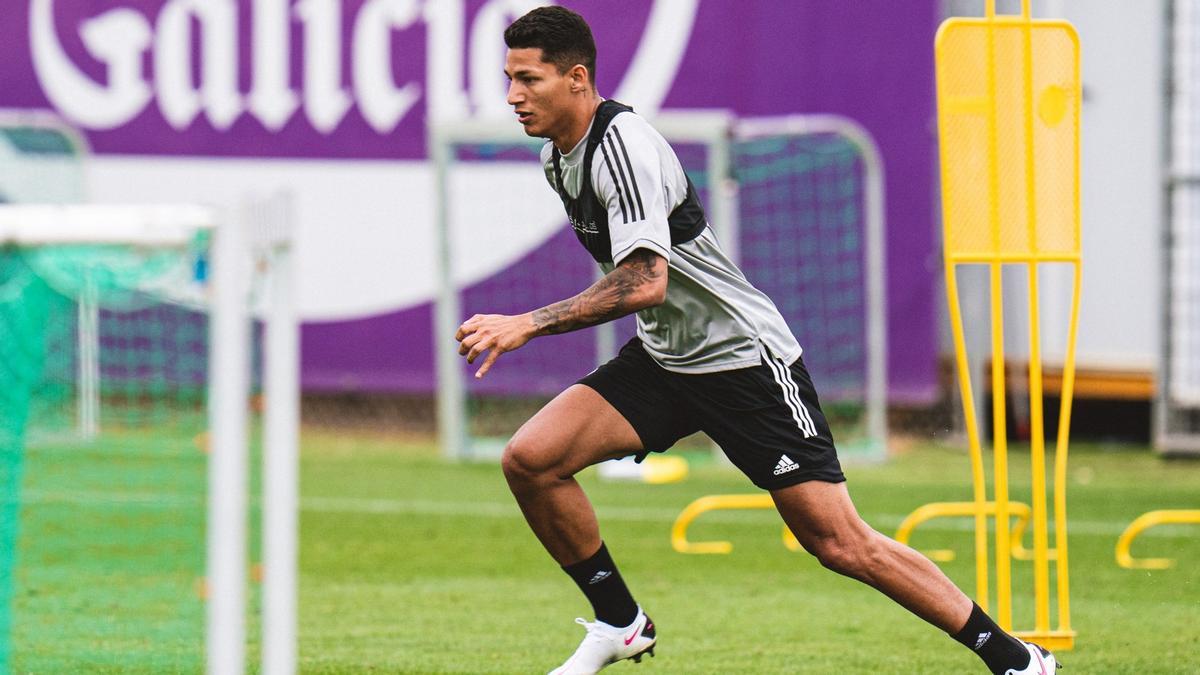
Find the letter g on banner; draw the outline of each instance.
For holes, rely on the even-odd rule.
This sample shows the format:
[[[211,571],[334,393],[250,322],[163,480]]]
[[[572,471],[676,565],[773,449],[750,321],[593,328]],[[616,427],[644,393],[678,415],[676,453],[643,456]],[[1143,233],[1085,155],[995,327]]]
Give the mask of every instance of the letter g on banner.
[[[100,85],[78,70],[62,48],[55,30],[52,0],[33,0],[30,22],[33,63],[48,99],[59,111],[79,124],[94,129],[111,129],[122,125],[143,110],[152,97],[152,90],[142,77],[142,54],[150,44],[152,33],[147,20],[137,11],[126,8],[114,9],[83,23],[81,31],[83,42],[90,54],[107,66],[107,85]]]

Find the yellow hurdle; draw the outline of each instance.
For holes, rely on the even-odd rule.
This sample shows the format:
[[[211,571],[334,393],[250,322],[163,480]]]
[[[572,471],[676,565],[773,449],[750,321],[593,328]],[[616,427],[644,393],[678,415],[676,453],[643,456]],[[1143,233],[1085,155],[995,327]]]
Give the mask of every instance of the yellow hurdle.
[[[673,524],[671,535],[671,542],[674,550],[681,553],[698,554],[729,554],[733,547],[732,542],[722,541],[690,542],[687,537],[688,528],[701,515],[710,511],[730,509],[774,509],[774,503],[770,494],[758,493],[757,494],[711,495],[696,499],[684,508]],[[790,530],[784,525],[782,537],[784,545],[791,551],[800,551],[802,547]]]
[[[1009,521],[1024,512],[1032,515],[1035,616],[1032,630],[1014,631],[1051,649],[1071,649],[1075,633],[1070,629],[1065,485],[1069,423],[1074,382],[1080,282],[1079,139],[1081,93],[1078,36],[1066,21],[1033,20],[1029,0],[1023,0],[1021,15],[997,16],[993,0],[988,0],[984,18],[951,18],[941,25],[935,42],[943,211],[945,280],[971,459],[974,501],[932,504],[919,508],[920,518],[969,515],[975,518],[976,600],[986,610],[989,606],[988,517],[995,522],[996,605],[993,615],[1003,629],[1012,630],[1012,559],[1029,557]],[[1028,271],[1030,420],[1031,424],[1032,505],[1016,504],[1009,500],[1006,427],[1002,277],[1003,265],[1024,265]],[[1038,269],[1045,262],[1071,265],[1074,275],[1055,459],[1054,490],[1055,547],[1051,550],[1048,539]],[[988,499],[955,271],[962,265],[990,266],[991,361],[994,497]],[[1050,627],[1049,559],[1056,561],[1058,627]]]
[[[898,528],[895,539],[901,543],[908,544],[913,531],[919,524],[935,518],[958,516],[973,516],[979,511],[980,505],[975,502],[940,502],[925,505],[915,510],[906,517]],[[1010,549],[1012,557],[1019,560],[1029,561],[1034,559],[1034,554],[1022,544],[1023,535],[1031,516],[1031,510],[1028,505],[1016,502],[1009,502],[1009,514],[1017,519],[1011,531],[1011,544]],[[920,551],[935,562],[949,562],[954,560],[956,556],[953,550],[945,549]],[[994,516],[997,508],[996,502],[986,502],[982,505],[984,516]],[[1051,559],[1057,559],[1056,550],[1050,549],[1047,556]]]
[[[1167,558],[1134,559],[1130,551],[1133,540],[1144,531],[1154,526],[1166,524],[1200,524],[1200,510],[1156,510],[1143,514],[1133,521],[1119,537],[1116,547],[1116,559],[1119,566],[1129,569],[1164,569],[1174,566],[1175,560]]]

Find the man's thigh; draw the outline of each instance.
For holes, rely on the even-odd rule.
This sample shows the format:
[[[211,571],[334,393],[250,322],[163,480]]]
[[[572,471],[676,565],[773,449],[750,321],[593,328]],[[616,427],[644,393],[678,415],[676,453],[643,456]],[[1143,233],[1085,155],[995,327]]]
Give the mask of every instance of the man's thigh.
[[[510,452],[520,452],[520,463],[528,469],[538,472],[552,470],[566,477],[599,462],[641,452],[642,444],[631,424],[607,401],[593,389],[581,384],[574,384],[549,402],[517,431],[510,444]]]
[[[807,550],[814,551],[821,540],[852,539],[854,535],[863,535],[868,527],[861,519],[851,499],[845,482],[834,483],[818,480],[812,480],[771,491],[773,500],[779,513],[798,540]]]
[[[645,350],[637,338],[632,338],[620,351],[618,355],[578,382],[592,389],[632,427],[638,439],[638,462],[650,453],[666,451],[680,439],[699,430],[699,426],[691,406],[681,397],[670,373],[657,364]]]

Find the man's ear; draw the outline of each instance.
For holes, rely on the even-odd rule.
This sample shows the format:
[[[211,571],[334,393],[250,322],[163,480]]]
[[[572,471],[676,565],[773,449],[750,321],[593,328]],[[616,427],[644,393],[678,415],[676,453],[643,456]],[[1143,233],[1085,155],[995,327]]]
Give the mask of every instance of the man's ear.
[[[584,91],[590,87],[590,75],[586,67],[581,64],[577,64],[572,67],[568,73],[571,79],[571,92],[576,93]]]

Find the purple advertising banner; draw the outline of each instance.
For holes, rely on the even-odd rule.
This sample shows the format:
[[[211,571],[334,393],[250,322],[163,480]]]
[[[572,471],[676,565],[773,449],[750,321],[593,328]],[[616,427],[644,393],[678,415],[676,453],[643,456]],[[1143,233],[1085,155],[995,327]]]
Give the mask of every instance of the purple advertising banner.
[[[0,107],[51,109],[84,132],[98,161],[113,159],[293,160],[298,167],[333,162],[349,167],[371,162],[424,163],[425,123],[430,116],[504,113],[502,30],[513,17],[540,3],[518,0],[8,0],[0,30]],[[854,119],[873,135],[882,152],[886,174],[889,388],[892,401],[926,402],[936,393],[938,276],[932,43],[942,4],[939,0],[660,0],[654,1],[570,0],[562,3],[584,14],[593,27],[599,51],[597,82],[602,96],[633,92],[659,109],[723,108],[745,117],[829,112]],[[433,385],[431,314],[427,296],[418,301],[338,320],[309,321],[303,333],[303,383],[309,389],[429,390]],[[646,59],[648,41],[672,58]],[[579,250],[582,274],[570,282],[588,280],[586,255]]]

